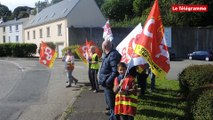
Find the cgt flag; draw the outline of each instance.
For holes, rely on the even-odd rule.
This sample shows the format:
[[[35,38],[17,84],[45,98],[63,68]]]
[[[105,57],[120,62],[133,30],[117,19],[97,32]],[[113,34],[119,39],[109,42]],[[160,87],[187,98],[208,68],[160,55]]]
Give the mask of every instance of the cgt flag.
[[[57,52],[54,51],[56,50],[51,49],[47,44],[42,41],[40,51],[40,57],[39,61],[40,63],[45,65],[50,68],[52,68],[52,67],[57,56]]]
[[[109,22],[109,20],[107,20],[107,21],[103,27],[104,31],[103,34],[103,38],[104,40],[108,40],[112,41],[113,40],[113,36]]]
[[[124,40],[122,40],[116,48],[117,51],[122,55],[121,62],[123,62],[127,64],[128,64],[128,69],[131,69],[131,67],[139,65],[143,65],[143,64],[147,63],[144,58],[143,58],[140,56],[134,53],[136,52],[134,52],[136,45],[136,41],[138,40],[139,36],[139,35],[142,31],[142,27],[140,22],[131,32],[131,33],[128,34]]]
[[[163,79],[165,78],[167,73],[169,72],[170,66],[169,56],[168,49],[165,38],[164,33],[164,29],[161,18],[158,4],[158,0],[155,0],[154,4],[149,15],[147,19],[144,27],[139,39],[138,39],[135,51],[135,53],[142,56],[146,59],[150,66],[153,73],[157,76]]]
[[[86,64],[87,64],[87,60],[89,57],[89,50],[90,46],[95,46],[96,48],[96,52],[98,55],[100,59],[102,53],[97,46],[92,40],[90,41],[86,40],[86,44],[85,45],[81,45],[77,48],[75,49],[77,50],[75,50],[80,59]]]

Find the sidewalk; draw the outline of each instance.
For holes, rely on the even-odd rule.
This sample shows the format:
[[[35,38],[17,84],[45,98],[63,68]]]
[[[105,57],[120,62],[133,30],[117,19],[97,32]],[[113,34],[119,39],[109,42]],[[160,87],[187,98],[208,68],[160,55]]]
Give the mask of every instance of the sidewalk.
[[[108,120],[109,116],[105,115],[105,110],[106,106],[105,99],[103,91],[97,92],[99,93],[95,93],[93,92],[88,90],[89,87],[84,86],[86,87],[82,88],[82,92],[81,93],[70,109],[71,109],[71,112],[66,115],[65,120]]]

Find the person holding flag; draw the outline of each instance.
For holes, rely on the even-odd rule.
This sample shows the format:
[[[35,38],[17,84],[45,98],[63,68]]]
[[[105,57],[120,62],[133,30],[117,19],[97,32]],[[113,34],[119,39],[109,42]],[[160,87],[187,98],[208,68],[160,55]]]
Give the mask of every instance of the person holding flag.
[[[136,115],[137,105],[137,89],[135,80],[136,72],[136,67],[132,67],[129,71],[129,72],[125,77],[125,75],[127,71],[127,67],[125,63],[124,62],[120,62],[117,66],[118,66],[117,69],[119,73],[119,76],[115,78],[114,83],[114,87],[113,89],[116,95],[115,100],[115,107],[114,112],[116,116],[117,120],[120,120],[122,117],[122,120],[134,120],[134,116]]]

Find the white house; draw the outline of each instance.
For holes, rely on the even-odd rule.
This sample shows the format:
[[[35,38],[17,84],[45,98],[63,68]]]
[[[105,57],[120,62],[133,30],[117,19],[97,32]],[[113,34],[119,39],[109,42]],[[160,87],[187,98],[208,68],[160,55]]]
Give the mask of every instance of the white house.
[[[1,23],[0,26],[0,43],[23,43],[24,41],[24,36],[23,38],[24,34],[23,36],[24,32],[23,33],[24,29],[23,29],[29,19],[30,18],[22,18],[24,19],[20,19],[16,20],[16,19]]]
[[[72,37],[70,33],[71,31],[70,29],[74,27],[76,28],[93,27],[102,27],[105,23],[106,21],[103,15],[94,0],[63,0],[63,1],[48,7],[44,9],[40,12],[32,19],[29,22],[25,28],[24,32],[25,34],[25,43],[33,43],[37,44],[38,49],[39,48],[41,41],[48,42],[52,42],[56,44],[56,50],[58,51],[59,55],[58,57],[62,57],[62,55],[61,50],[65,47],[70,46],[71,37]]]

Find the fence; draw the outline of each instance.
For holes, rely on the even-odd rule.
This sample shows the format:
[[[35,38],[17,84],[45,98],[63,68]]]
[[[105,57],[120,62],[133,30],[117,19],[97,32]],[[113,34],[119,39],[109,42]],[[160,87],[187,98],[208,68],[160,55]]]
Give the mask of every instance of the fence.
[[[213,50],[213,28],[190,27],[189,27],[172,27],[172,38],[171,43],[172,41],[172,47],[176,54],[176,57],[182,58],[186,58],[188,53],[189,53],[195,50]],[[101,44],[103,41],[102,34],[103,36],[103,29],[101,28],[69,28],[69,43],[70,45],[77,44],[85,44],[86,39],[90,40],[94,40],[98,45],[101,49]],[[116,46],[135,28],[112,28],[112,32],[114,37],[113,43],[115,47]]]

